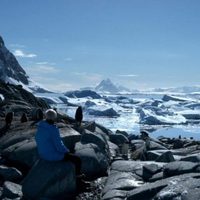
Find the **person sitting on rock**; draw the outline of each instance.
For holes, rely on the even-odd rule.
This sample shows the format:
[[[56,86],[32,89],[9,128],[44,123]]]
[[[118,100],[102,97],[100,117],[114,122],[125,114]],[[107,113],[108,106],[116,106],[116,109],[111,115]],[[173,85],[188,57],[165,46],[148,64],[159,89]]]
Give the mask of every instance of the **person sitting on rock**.
[[[40,158],[49,161],[71,161],[75,166],[76,175],[77,175],[78,186],[84,187],[88,187],[90,185],[81,180],[81,178],[85,175],[81,174],[81,159],[77,155],[70,153],[69,149],[65,146],[61,139],[59,130],[55,124],[54,124],[57,119],[57,115],[56,111],[52,109],[48,109],[45,114],[46,116],[46,120],[43,120],[39,122],[37,131],[35,137],[36,142],[39,155]]]

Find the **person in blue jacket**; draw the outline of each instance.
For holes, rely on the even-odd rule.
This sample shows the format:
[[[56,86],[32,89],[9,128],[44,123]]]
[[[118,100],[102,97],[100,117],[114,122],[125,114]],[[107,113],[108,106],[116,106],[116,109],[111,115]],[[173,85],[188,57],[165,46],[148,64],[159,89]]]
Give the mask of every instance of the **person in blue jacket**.
[[[61,160],[74,162],[76,171],[77,176],[81,175],[81,160],[77,155],[70,153],[69,149],[64,145],[60,136],[59,130],[55,124],[54,123],[57,119],[57,115],[56,111],[52,109],[48,109],[46,112],[46,120],[43,120],[39,122],[37,131],[35,137],[36,142],[39,155],[40,158],[49,161],[61,161]]]

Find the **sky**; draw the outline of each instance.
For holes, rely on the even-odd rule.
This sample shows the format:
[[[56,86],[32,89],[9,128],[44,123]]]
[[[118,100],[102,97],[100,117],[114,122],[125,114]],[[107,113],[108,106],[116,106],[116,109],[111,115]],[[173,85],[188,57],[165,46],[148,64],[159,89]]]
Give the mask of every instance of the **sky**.
[[[14,53],[21,65],[32,79],[49,89],[56,91],[63,91],[96,85],[103,79],[110,78],[114,83],[118,83],[131,89],[140,89],[185,86],[200,85],[200,11],[200,0],[57,0],[0,0],[0,34],[3,38],[6,45],[9,50]]]

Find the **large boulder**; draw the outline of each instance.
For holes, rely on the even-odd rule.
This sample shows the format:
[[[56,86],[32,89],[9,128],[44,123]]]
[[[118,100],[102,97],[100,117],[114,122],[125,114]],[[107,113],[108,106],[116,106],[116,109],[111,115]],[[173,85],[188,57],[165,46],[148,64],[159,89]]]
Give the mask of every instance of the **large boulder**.
[[[38,160],[25,178],[22,183],[22,187],[23,195],[28,199],[37,199],[41,198],[58,199],[68,199],[72,198],[75,194],[76,190],[76,184],[75,169],[74,165],[70,162],[61,161],[55,162],[50,162],[42,160]]]
[[[196,170],[199,165],[196,163],[194,163],[186,161],[174,161],[169,163],[164,166],[164,172],[163,170],[165,177],[168,177],[182,174],[187,173],[197,172],[196,171]]]
[[[80,156],[82,163],[82,167],[81,171],[86,175],[88,179],[94,179],[103,176],[107,175],[107,170],[109,166],[109,161],[108,157],[110,157],[104,153],[98,146],[92,143],[85,144],[79,143],[77,143],[75,148],[76,152],[77,155]]]
[[[129,140],[128,139],[125,135],[121,134],[111,134],[109,137],[111,142],[119,146],[120,146],[125,143],[129,143]]]
[[[108,117],[116,117],[121,116],[112,108],[110,108],[105,110],[99,111],[101,110],[88,109],[88,113],[91,115],[97,116]]]
[[[188,191],[186,187],[181,187],[181,184],[186,181],[189,181],[191,184],[195,178],[196,179],[199,181],[200,174],[198,173],[189,173],[191,174],[186,174],[172,177],[156,181],[157,182],[152,183],[148,183],[136,189],[127,192],[127,200],[162,200],[173,200],[182,199],[184,198],[180,198],[180,196],[181,193],[187,195],[187,191]],[[176,195],[171,192],[176,190],[175,188],[179,188],[179,187],[182,188],[182,191],[178,190],[177,191]],[[157,196],[157,195],[160,191],[165,191],[165,193],[163,192],[163,195],[165,195],[165,198],[162,198],[162,195]],[[171,188],[174,187],[172,190],[166,190],[164,189],[168,187],[166,186],[171,186]],[[199,186],[199,183],[197,184],[197,182],[195,182],[196,187],[197,185],[196,190]],[[170,192],[172,196],[167,196]],[[192,187],[195,188],[194,183]],[[179,198],[176,198],[177,195]],[[197,199],[193,199],[191,200],[195,200]]]
[[[74,91],[70,91],[65,93],[65,96],[72,98],[79,98],[90,97],[94,99],[100,99],[101,97],[99,94],[91,90],[85,90],[79,91],[81,90],[76,90]]]

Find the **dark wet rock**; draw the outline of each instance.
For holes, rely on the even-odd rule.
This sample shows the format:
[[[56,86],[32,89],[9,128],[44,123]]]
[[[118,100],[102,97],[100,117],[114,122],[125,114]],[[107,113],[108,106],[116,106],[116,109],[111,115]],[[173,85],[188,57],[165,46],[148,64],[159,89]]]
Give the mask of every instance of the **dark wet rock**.
[[[66,127],[60,128],[60,134],[64,144],[71,150],[73,151],[75,148],[75,144],[81,140],[81,136],[77,131],[73,129],[69,126],[64,126]]]
[[[59,161],[57,162],[50,162],[42,160],[38,160],[25,178],[22,183],[22,188],[23,194],[26,198],[31,199],[38,199],[41,197],[45,198],[62,199],[69,199],[73,197],[76,191],[76,185],[75,170],[74,165],[70,162]]]
[[[101,110],[88,109],[88,113],[91,115],[98,116],[113,117],[116,117],[121,116],[112,108],[110,108],[105,110],[99,111]]]
[[[167,151],[165,152],[158,157],[155,161],[158,162],[171,162],[175,161],[174,157],[171,151]]]
[[[146,159],[150,161],[154,161],[163,154],[161,153],[160,152],[155,150],[156,151],[148,151],[146,154]]]
[[[155,174],[161,171],[162,169],[162,167],[156,164],[152,163],[153,164],[145,165],[143,167],[143,172],[142,176],[144,180],[148,180]]]
[[[107,175],[107,170],[109,166],[109,159],[107,154],[105,154],[105,150],[101,149],[96,145],[91,143],[85,144],[77,143],[75,148],[76,152],[77,155],[80,156],[80,157],[82,161],[82,167],[81,171],[85,174],[86,174],[87,178],[94,180],[96,178]]]
[[[91,121],[93,122],[86,123],[82,126],[83,128],[88,130],[92,132],[95,132],[96,128],[96,124],[95,121]]]
[[[128,136],[129,141],[136,140],[140,139],[140,136],[139,135],[131,134]]]
[[[164,145],[160,144],[155,141],[152,141],[150,138],[150,140],[146,142],[146,147],[148,151],[151,150],[166,150],[167,149]]]
[[[96,144],[99,148],[103,150],[107,147],[106,142],[102,137],[100,134],[94,134],[89,131],[85,130],[85,131],[81,136],[81,143],[86,144],[91,143]]]
[[[111,142],[119,146],[125,143],[129,143],[129,141],[127,137],[125,135],[121,134],[111,134],[109,137]]]
[[[22,173],[18,170],[16,168],[4,166],[5,165],[1,165],[0,168],[0,177],[3,177],[4,180],[9,181],[18,181],[22,179]]]
[[[72,98],[79,98],[90,97],[94,99],[100,99],[101,97],[99,94],[91,90],[85,90],[79,91],[81,90],[77,90],[75,91],[70,91],[65,93],[65,96]]]
[[[174,139],[173,144],[173,149],[176,149],[183,148],[184,142],[182,140],[178,139]]]
[[[183,161],[186,161],[200,163],[200,154],[195,154],[193,155],[189,155],[184,157],[179,160]]]
[[[156,182],[154,181],[160,180],[164,178],[162,170],[161,172],[159,172],[153,175],[148,181],[151,182]]]
[[[127,137],[128,139],[129,135],[126,131],[116,130],[116,134],[121,134]]]
[[[33,140],[31,141],[24,141],[20,142],[15,145],[11,146],[3,151],[2,154],[3,152],[4,157],[14,164],[15,162],[17,168],[21,169],[20,165],[21,166],[28,167],[28,168],[32,167],[34,163],[35,163],[38,158],[38,155],[35,141]]]
[[[175,176],[180,174],[189,173],[195,172],[197,167],[198,167],[198,164],[196,163],[194,163],[186,161],[174,161],[169,163],[164,166],[164,176],[166,177]]]
[[[191,174],[186,174],[172,177],[160,180],[153,183],[148,183],[139,188],[132,190],[127,193],[127,200],[139,200],[143,199],[147,200],[154,200],[154,197],[163,189],[169,185],[173,185],[174,187],[181,183],[189,178],[200,178],[200,174],[190,173]],[[171,200],[170,197],[169,200]]]
[[[3,186],[3,195],[1,196],[6,197],[12,199],[20,197],[22,197],[22,192],[21,185],[19,185],[9,181],[6,181]]]

